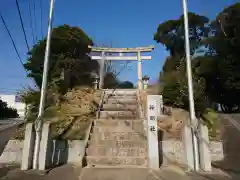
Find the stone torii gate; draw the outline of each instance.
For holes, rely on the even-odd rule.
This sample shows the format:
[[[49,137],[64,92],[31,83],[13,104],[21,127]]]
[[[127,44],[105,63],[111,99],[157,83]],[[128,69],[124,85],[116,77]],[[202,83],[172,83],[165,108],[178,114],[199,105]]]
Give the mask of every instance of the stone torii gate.
[[[97,56],[91,55],[92,60],[100,60],[100,67],[99,76],[100,80],[99,84],[99,88],[101,88],[103,87],[104,79],[104,70],[105,60],[119,60],[134,61],[138,61],[138,89],[142,89],[143,88],[142,81],[142,60],[151,60],[151,56],[141,56],[141,53],[146,52],[152,52],[152,51],[154,48],[154,46],[141,47],[131,48],[113,48],[99,47],[95,47],[89,46],[90,49],[91,47],[92,52],[101,52],[101,56]],[[136,56],[123,56],[125,55],[122,55],[127,53],[136,53]],[[105,55],[109,53],[113,53],[120,54],[117,56],[107,56]]]

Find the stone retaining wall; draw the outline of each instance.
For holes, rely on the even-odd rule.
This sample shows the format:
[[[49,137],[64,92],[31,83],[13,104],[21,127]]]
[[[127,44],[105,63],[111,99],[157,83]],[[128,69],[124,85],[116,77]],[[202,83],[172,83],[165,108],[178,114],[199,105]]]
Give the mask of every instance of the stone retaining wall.
[[[186,164],[185,154],[183,144],[181,141],[173,140],[166,140],[168,141],[163,141],[161,147],[162,145],[162,154],[160,149],[160,158],[162,155],[163,161],[163,165],[166,165],[171,163],[178,164]],[[210,142],[211,155],[212,161],[218,161],[223,160],[224,157],[223,152],[223,147],[222,142],[221,142],[214,141]]]
[[[70,163],[71,164],[77,164],[82,161],[82,158],[85,153],[85,148],[84,150],[85,145],[84,141],[78,140],[75,140],[71,141],[67,141],[67,144],[63,141],[56,141],[55,152],[52,147],[52,152],[50,152],[53,163],[54,164],[56,164],[59,157],[59,163],[62,164]],[[21,164],[22,155],[23,147],[23,141],[19,140],[10,140],[7,144],[5,148],[0,157],[0,163],[8,163]],[[52,141],[53,143],[54,145],[54,141]]]
[[[65,163],[69,163],[76,164],[81,163],[83,157],[85,153],[85,145],[84,141],[76,140],[72,141],[67,141],[67,143],[66,143],[62,141],[57,141],[54,156],[52,156],[53,162],[54,165],[58,160],[58,152],[60,152],[60,164]],[[185,156],[184,149],[183,145],[181,141],[173,140],[162,141],[162,154],[160,149],[160,158],[162,155],[163,159],[163,165],[166,165],[171,163],[184,164],[185,164]],[[21,164],[23,145],[23,141],[17,140],[10,140],[6,146],[3,152],[0,157],[0,163],[14,163]],[[210,143],[212,157],[212,161],[218,161],[223,159],[223,150],[222,143],[220,142],[215,142],[215,141]]]

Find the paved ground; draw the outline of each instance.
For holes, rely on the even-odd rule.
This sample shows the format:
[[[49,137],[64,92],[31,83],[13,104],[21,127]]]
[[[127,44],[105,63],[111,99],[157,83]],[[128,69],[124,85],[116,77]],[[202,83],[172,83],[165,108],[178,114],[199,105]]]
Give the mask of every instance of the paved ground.
[[[162,169],[158,171],[151,170],[144,168],[127,168],[129,169],[123,168],[86,168],[82,169],[79,167],[69,165],[65,165],[54,169],[47,172],[37,172],[32,170],[28,171],[20,171],[16,166],[12,166],[4,167],[0,168],[0,180],[136,180],[196,180],[240,180],[240,174],[231,174],[230,176],[222,173],[217,173],[212,174],[208,173],[187,173],[178,167],[172,166],[160,168]]]
[[[0,168],[0,180],[78,180],[81,173],[81,168],[70,165],[65,165],[60,167],[52,169],[52,170],[41,172],[32,170],[26,171],[21,171],[19,167],[15,166],[11,166],[5,167]]]
[[[79,179],[80,180],[136,180],[189,180],[229,180],[232,178],[225,175],[217,173],[213,174],[202,174],[190,173],[186,173],[181,169],[177,167],[173,166],[169,166],[161,169],[162,170],[156,171],[145,168],[130,168],[126,169],[120,168],[86,168],[82,170],[82,173]]]

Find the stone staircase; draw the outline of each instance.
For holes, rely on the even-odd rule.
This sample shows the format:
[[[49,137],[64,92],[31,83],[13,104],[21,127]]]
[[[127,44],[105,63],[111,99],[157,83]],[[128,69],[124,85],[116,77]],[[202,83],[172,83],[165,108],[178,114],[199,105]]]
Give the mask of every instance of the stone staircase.
[[[95,120],[91,135],[86,152],[86,157],[88,166],[95,167],[109,166],[113,167],[126,166],[134,166],[147,167],[148,162],[147,151],[147,143],[144,131],[143,122],[139,116],[139,102],[137,98],[137,90],[115,90],[114,92],[111,90],[106,90],[104,96],[103,100],[99,114],[99,118]]]

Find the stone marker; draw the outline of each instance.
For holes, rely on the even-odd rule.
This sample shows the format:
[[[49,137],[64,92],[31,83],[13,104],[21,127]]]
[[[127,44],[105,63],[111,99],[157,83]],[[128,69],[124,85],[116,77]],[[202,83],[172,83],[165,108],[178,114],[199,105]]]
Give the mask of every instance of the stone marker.
[[[30,170],[28,169],[32,168],[33,154],[34,150],[35,136],[34,128],[33,123],[29,123],[27,124],[26,125],[25,133],[25,137],[24,141],[22,157],[21,170]]]
[[[191,126],[190,128],[189,122],[186,122],[184,125],[183,129],[182,134],[183,143],[186,156],[186,165],[188,168],[188,170],[194,170],[194,157],[193,144],[193,140]]]
[[[208,128],[207,126],[200,123],[199,127],[200,133],[200,137],[201,137],[199,141],[199,145],[200,161],[200,166],[203,171],[212,171],[211,162],[211,155],[209,139]]]
[[[51,159],[52,161],[51,154],[51,144],[50,127],[50,123],[44,123],[42,128],[42,132],[40,146],[39,157],[39,161],[38,170],[45,170],[51,166]]]
[[[148,95],[147,98],[147,106],[148,110],[147,112],[148,130],[148,148],[149,168],[155,169],[159,169],[159,158],[158,137],[158,132],[157,121],[158,111],[160,107],[160,104],[158,100],[157,102],[157,98],[156,95]]]

